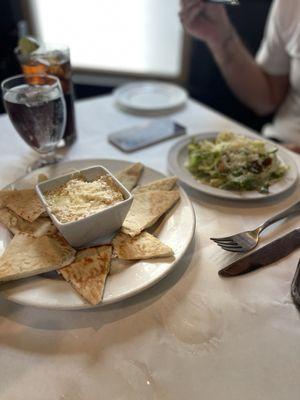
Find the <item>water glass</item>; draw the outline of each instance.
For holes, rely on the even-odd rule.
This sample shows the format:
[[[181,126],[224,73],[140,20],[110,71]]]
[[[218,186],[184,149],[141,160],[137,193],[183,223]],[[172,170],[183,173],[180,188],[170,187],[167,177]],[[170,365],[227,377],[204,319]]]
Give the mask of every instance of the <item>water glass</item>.
[[[32,170],[42,166],[52,164],[58,161],[59,159],[55,152],[57,145],[63,136],[66,122],[66,107],[62,89],[59,79],[55,76],[44,74],[35,74],[31,75],[20,75],[14,76],[3,81],[1,85],[3,96],[4,105],[8,115],[14,127],[18,133],[27,144],[41,155],[41,158],[33,165],[27,169]]]

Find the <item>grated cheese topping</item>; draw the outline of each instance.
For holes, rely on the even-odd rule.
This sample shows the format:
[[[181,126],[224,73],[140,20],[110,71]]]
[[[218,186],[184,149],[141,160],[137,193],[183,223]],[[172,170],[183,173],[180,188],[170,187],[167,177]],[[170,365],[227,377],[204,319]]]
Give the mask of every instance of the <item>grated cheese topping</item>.
[[[118,203],[124,200],[123,195],[114,181],[109,175],[104,175],[93,181],[87,181],[80,177],[75,177],[71,179],[63,185],[45,193],[45,197],[51,211],[61,223],[73,222],[99,212],[105,208]]]

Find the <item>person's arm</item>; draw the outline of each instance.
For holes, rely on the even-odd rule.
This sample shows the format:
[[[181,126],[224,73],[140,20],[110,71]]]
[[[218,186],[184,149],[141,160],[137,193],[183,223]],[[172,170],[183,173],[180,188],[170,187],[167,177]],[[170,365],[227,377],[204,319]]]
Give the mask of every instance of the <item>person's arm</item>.
[[[261,115],[273,112],[281,103],[285,98],[288,88],[288,76],[272,75],[266,73],[257,64],[252,56],[244,46],[230,22],[226,12],[223,6],[219,5],[206,4],[201,0],[182,0],[182,9],[180,13],[180,18],[185,29],[193,36],[204,41],[211,51],[223,75],[233,92],[247,105],[257,113]]]

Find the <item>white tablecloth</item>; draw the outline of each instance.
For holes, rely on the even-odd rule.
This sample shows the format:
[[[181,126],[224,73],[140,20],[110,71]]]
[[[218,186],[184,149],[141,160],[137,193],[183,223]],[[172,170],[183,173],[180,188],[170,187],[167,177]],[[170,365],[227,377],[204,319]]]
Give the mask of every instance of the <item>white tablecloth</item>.
[[[0,299],[0,400],[97,400],[101,399],[160,400],[194,399],[215,400],[285,400],[300,397],[300,316],[290,299],[290,285],[300,253],[300,249],[274,265],[244,276],[231,279],[220,279],[216,271],[239,256],[225,252],[208,239],[212,236],[221,236],[254,226],[298,200],[299,187],[291,195],[271,202],[246,205],[213,200],[194,192],[190,192],[197,218],[195,238],[186,255],[167,278],[143,293],[119,304],[88,311],[50,311],[20,306]],[[168,150],[175,141],[169,141],[130,155],[124,155],[105,140],[108,133],[137,124],[142,118],[123,113],[115,108],[111,96],[77,102],[77,113],[79,139],[68,154],[66,159],[91,158],[120,158],[140,162],[166,173],[166,158]],[[23,174],[26,167],[37,155],[27,147],[17,135],[6,116],[0,116],[0,186],[7,184]],[[173,116],[178,121],[187,126],[189,133],[194,133],[234,128],[242,133],[246,128],[190,100],[187,107]],[[261,245],[299,225],[300,216],[271,228],[263,234]],[[296,162],[300,167],[300,157],[294,155]]]

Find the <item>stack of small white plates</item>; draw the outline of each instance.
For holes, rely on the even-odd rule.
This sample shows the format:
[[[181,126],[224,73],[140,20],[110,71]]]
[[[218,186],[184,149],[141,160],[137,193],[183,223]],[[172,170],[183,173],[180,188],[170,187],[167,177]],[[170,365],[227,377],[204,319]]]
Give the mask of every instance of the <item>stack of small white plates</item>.
[[[115,101],[118,107],[125,111],[130,112],[149,115],[154,114],[167,113],[175,111],[184,106],[188,97],[187,92],[182,88],[176,85],[163,82],[149,81],[137,82],[126,84],[116,89],[114,93]]]

